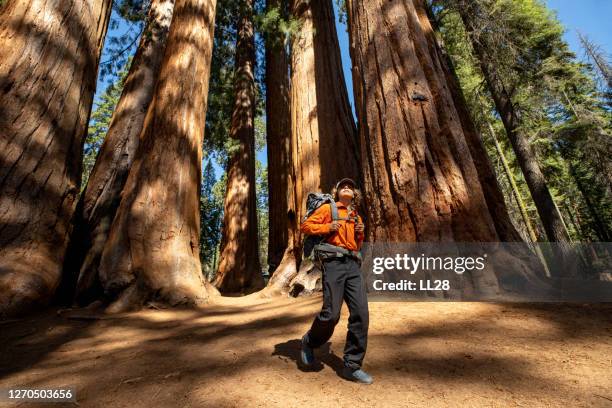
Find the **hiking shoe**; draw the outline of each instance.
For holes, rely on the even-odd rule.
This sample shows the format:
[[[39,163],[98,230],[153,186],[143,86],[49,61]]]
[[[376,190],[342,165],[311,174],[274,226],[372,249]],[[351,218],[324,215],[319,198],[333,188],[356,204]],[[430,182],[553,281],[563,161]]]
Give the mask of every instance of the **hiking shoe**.
[[[312,348],[307,344],[306,335],[303,336],[301,341],[302,345],[301,350],[301,360],[303,364],[307,366],[311,366],[314,362],[314,352]]]
[[[360,369],[352,369],[348,367],[344,367],[343,372],[343,377],[349,380],[357,382],[364,384],[373,384],[373,378],[368,374],[364,371]]]

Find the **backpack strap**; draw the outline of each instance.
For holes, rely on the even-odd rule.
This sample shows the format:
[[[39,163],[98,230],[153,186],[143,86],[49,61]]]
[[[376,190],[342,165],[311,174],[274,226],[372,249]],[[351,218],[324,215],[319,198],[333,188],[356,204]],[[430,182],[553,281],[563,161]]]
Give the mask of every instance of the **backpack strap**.
[[[330,202],[331,211],[332,221],[338,221],[339,219],[338,213],[338,209],[334,200],[332,199]]]
[[[354,210],[351,204],[348,209],[347,208],[349,216],[345,217],[340,217],[338,214],[338,209],[336,204],[334,200],[330,200],[330,204],[331,210],[332,221],[336,221],[341,220],[350,221],[352,220],[356,222],[358,218],[357,217],[357,216],[352,217],[351,218],[350,213],[354,211]]]

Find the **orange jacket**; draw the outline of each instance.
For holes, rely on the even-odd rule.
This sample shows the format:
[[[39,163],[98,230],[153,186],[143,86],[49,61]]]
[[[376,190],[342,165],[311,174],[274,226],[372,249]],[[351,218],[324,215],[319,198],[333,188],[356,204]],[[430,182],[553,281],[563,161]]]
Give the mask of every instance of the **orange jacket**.
[[[338,231],[326,239],[325,242],[351,250],[356,251],[360,250],[364,237],[364,233],[355,232],[355,221],[338,220],[340,227]],[[302,233],[310,235],[327,235],[332,232],[329,224],[332,223],[331,205],[327,203],[318,208],[301,224],[300,229]],[[348,210],[346,206],[340,202],[336,202],[339,218],[348,217]],[[354,209],[350,216],[352,217],[357,216],[359,224],[364,222]]]

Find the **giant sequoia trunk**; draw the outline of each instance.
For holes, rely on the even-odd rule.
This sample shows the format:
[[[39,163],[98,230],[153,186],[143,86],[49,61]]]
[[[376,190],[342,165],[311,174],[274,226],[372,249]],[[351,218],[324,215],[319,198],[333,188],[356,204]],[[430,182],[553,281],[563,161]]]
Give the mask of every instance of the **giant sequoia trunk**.
[[[357,135],[346,90],[331,0],[312,1],[294,0],[291,14],[300,22],[300,29],[294,36],[291,51],[291,127],[293,171],[294,181],[293,190],[295,210],[290,231],[293,246],[291,251],[285,251],[286,264],[282,270],[283,277],[273,276],[269,284],[280,287],[289,283],[298,271],[290,269],[299,265],[300,238],[296,225],[305,213],[305,203],[308,192],[324,191],[328,193],[339,178],[350,177],[360,182],[359,152]],[[317,278],[317,274],[310,274],[313,285]],[[302,276],[309,272],[302,267]],[[300,278],[304,283],[305,276]]]
[[[215,0],[177,0],[156,88],[144,122],[139,147],[122,194],[122,200],[114,220],[100,261],[99,272],[100,281],[107,295],[118,298],[109,310],[116,311],[137,307],[145,301],[153,299],[172,304],[200,304],[208,299],[211,287],[203,280],[199,256],[199,189],[201,174],[202,147],[213,36],[215,9]]]
[[[72,235],[64,272],[64,298],[71,299],[76,285],[76,298],[81,303],[89,301],[101,294],[98,278],[98,263],[112,222],[121,199],[121,193],[138,146],[145,116],[152,98],[163,55],[175,0],[152,0],[145,28],[125,82],[123,90],[87,185],[79,200],[74,219],[75,230]]]
[[[289,215],[289,191],[292,173],[291,152],[291,137],[289,101],[289,59],[283,39],[279,34],[268,33],[266,37],[265,71],[266,95],[266,128],[267,142],[268,174],[269,231],[268,254],[269,273],[272,274],[280,264],[288,244],[289,229],[287,223]],[[287,0],[267,0],[267,10],[278,9],[283,17],[286,17]]]
[[[60,282],[62,265],[71,228],[70,223],[79,191],[83,142],[95,89],[98,64],[111,10],[111,0],[58,0],[50,1],[28,0],[8,0],[0,12],[0,315],[18,313],[49,301]]]
[[[485,47],[487,43],[485,31],[475,35],[477,29],[476,14],[481,12],[476,2],[468,2],[460,1],[457,8],[464,23],[476,55],[479,61],[482,72],[501,118],[532,196],[548,238],[552,242],[569,242],[569,237],[560,214],[548,189],[545,178],[539,166],[526,136],[520,128],[520,112],[515,105],[504,81],[498,73],[494,62],[490,57]]]
[[[423,25],[423,11],[416,0],[405,0],[390,2],[379,0],[354,1],[349,1],[349,18],[354,85],[359,122],[364,172],[365,197],[370,210],[367,236],[370,241],[414,242],[463,241],[497,241],[498,237],[466,139],[466,132],[454,99],[446,83],[446,77],[439,52],[432,52],[433,44],[427,40],[431,26]]]
[[[424,14],[421,10],[418,15],[428,41],[429,51],[432,55],[441,54],[437,57],[444,72],[447,86],[452,95],[463,130],[483,191],[484,197],[493,220],[499,239],[505,242],[521,242],[522,238],[512,223],[503,194],[481,136],[476,128],[469,110],[450,57],[446,52],[442,39],[433,29],[430,18],[429,7]]]
[[[470,148],[469,135],[472,130],[461,117],[468,110],[450,89],[442,55],[432,38],[432,29],[427,19],[424,3],[420,0],[405,0],[390,2],[382,0],[349,0],[348,7],[354,85],[359,123],[366,200],[369,210],[368,241],[395,242],[499,242],[499,237]],[[498,277],[488,274],[478,276],[472,275],[470,291],[474,288],[487,293],[496,293],[500,290]]]
[[[254,75],[255,53],[255,42],[253,26],[253,8],[252,0],[244,0],[241,4],[240,11],[241,15],[238,26],[235,66],[235,98],[230,129],[230,138],[237,144],[230,154],[227,171],[227,184],[224,205],[224,216],[219,263],[214,284],[222,292],[249,292],[263,287],[263,278],[259,261],[258,244],[255,162],[255,135],[254,130],[255,102],[255,82]]]

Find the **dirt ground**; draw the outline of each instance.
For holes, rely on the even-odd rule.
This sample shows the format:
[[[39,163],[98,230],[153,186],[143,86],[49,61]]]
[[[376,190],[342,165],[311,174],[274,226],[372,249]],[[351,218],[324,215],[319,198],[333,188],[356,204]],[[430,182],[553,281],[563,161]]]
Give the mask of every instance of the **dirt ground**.
[[[41,388],[75,386],[78,403],[65,406],[102,407],[408,407],[612,407],[612,305],[591,305],[371,302],[369,343],[364,368],[373,375],[375,382],[370,387],[349,382],[340,377],[347,318],[346,306],[331,342],[317,351],[318,365],[309,372],[298,367],[300,337],[308,328],[321,303],[321,297],[264,299],[251,296],[242,298],[222,298],[202,310],[149,310],[91,320],[73,319],[84,316],[83,312],[49,313],[16,321],[0,322],[0,388],[15,387]],[[36,406],[30,402],[19,406]]]

